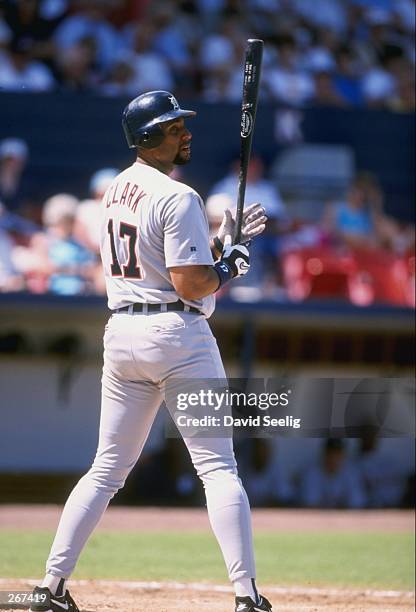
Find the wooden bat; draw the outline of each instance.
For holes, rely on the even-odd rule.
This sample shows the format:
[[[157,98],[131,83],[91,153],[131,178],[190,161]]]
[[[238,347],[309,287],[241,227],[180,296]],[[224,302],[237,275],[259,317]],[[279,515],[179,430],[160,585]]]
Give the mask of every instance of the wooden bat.
[[[257,108],[259,84],[260,79],[263,49],[263,41],[259,39],[248,39],[245,56],[244,75],[241,117],[241,128],[240,132],[241,140],[240,159],[239,182],[236,216],[235,231],[233,239],[233,244],[238,244],[241,240],[241,233],[243,216],[246,182],[248,165],[250,158],[253,134]]]

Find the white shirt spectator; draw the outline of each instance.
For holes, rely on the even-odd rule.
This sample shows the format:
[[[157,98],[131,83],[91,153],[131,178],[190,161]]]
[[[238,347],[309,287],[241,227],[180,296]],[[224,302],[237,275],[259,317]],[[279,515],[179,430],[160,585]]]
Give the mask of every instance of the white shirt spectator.
[[[117,168],[103,168],[94,173],[91,178],[89,188],[91,198],[81,201],[77,206],[75,212],[75,225],[74,234],[76,238],[82,245],[98,254],[100,247],[100,235],[102,204],[101,200],[112,181],[118,173]]]
[[[19,70],[15,67],[8,54],[4,52],[0,52],[0,90],[13,91],[27,91],[38,92],[50,90],[55,87],[55,81],[50,70],[44,64],[33,60],[28,62],[25,67]]]
[[[272,182],[266,179],[260,179],[252,183],[247,182],[246,186],[245,203],[260,202],[264,207],[269,218],[279,218],[285,214],[284,204],[276,188]],[[225,194],[230,197],[233,202],[237,203],[239,177],[235,175],[231,175],[226,177],[214,185],[209,195],[220,194]]]
[[[174,87],[173,77],[169,66],[162,56],[150,51],[145,53],[135,54],[132,59],[132,65],[134,69],[135,75],[132,80],[133,89],[132,92],[135,96],[142,92],[154,90],[170,90]]]
[[[314,72],[333,72],[336,66],[334,58],[329,49],[322,47],[314,47],[309,49],[305,55],[302,63],[304,69]]]
[[[343,32],[348,24],[347,13],[344,0],[294,0],[293,3],[298,14],[302,15],[307,21],[319,27],[329,28],[338,32]]]
[[[230,40],[220,34],[212,34],[212,35],[205,37],[202,41],[200,49],[200,60],[203,67],[211,70],[228,64],[232,64],[234,55],[233,45]]]
[[[338,508],[361,508],[365,506],[366,498],[362,478],[357,470],[348,462],[344,462],[340,469],[335,473],[328,473],[324,471],[321,465],[313,466],[305,472],[300,487],[300,502],[307,507]]]
[[[301,106],[313,97],[315,91],[313,78],[304,72],[296,69],[290,70],[279,67],[275,67],[265,71],[264,80],[266,86],[273,99],[295,106]]]
[[[76,222],[82,225],[85,233],[84,240],[82,240],[76,235],[77,238],[83,245],[99,254],[100,237],[101,203],[91,199],[87,199],[80,202],[76,211]]]
[[[376,103],[385,101],[393,96],[396,91],[396,82],[394,77],[388,72],[380,67],[376,67],[370,70],[362,77],[362,88],[363,94],[366,100],[371,103]]]
[[[113,63],[120,49],[125,46],[120,36],[110,23],[100,19],[93,19],[87,15],[78,14],[68,17],[60,24],[54,34],[54,42],[60,49],[64,51],[76,45],[81,38],[92,37],[97,42],[97,59],[102,69],[108,69]]]

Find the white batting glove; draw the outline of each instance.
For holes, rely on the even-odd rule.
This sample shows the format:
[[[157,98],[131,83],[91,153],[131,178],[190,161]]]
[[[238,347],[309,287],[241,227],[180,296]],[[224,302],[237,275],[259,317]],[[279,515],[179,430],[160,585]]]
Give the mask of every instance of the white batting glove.
[[[241,239],[241,243],[249,242],[251,240],[262,233],[265,229],[267,218],[264,207],[259,203],[254,203],[245,209],[243,213]],[[216,238],[214,238],[215,245],[222,253],[222,250],[218,247],[225,245],[225,239],[227,235],[234,235],[235,221],[230,210],[226,209],[224,212],[224,216]]]

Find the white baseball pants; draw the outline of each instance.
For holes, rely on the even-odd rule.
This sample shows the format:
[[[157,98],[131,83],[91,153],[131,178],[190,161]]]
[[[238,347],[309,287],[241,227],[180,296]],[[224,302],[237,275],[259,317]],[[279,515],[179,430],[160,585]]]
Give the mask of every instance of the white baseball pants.
[[[173,378],[191,379],[226,378],[216,341],[205,318],[196,314],[177,312],[167,312],[148,315],[121,313],[112,315],[106,327],[104,338],[104,364],[102,382],[102,401],[98,449],[92,466],[77,484],[67,500],[46,567],[47,573],[66,578],[70,576],[84,546],[115,493],[121,488],[140,455],[157,412],[164,398],[165,385]],[[210,523],[221,548],[231,581],[247,578],[255,578],[255,571],[249,502],[238,475],[231,438],[190,438],[184,438],[194,466],[204,486]]]

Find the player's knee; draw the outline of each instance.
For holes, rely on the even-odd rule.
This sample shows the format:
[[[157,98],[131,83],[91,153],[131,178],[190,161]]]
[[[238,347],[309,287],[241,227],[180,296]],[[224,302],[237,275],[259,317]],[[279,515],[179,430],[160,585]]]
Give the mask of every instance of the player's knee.
[[[231,466],[226,468],[222,467],[212,469],[204,473],[198,474],[205,488],[210,485],[214,485],[218,487],[222,487],[233,486],[240,483],[236,466]]]
[[[112,467],[104,467],[93,464],[88,474],[89,478],[93,481],[97,489],[105,490],[109,494],[113,495],[124,486],[127,477],[129,472],[128,470]]]

